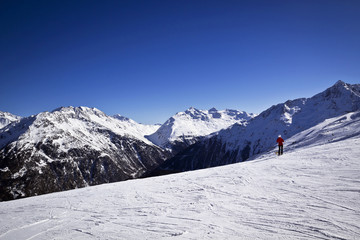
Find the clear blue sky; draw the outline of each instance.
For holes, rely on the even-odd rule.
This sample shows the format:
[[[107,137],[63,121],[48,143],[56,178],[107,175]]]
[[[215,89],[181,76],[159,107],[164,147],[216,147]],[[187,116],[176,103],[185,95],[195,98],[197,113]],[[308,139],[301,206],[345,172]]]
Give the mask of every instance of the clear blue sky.
[[[195,0],[139,1],[135,0],[97,1],[92,0],[0,1],[0,110],[23,116],[49,111],[61,106],[82,106],[95,107],[110,115],[118,113],[143,123],[162,123],[169,117],[192,106],[201,109],[215,107],[219,109],[229,108],[259,113],[274,104],[301,97],[309,97],[331,86],[339,79],[349,83],[360,83],[360,0],[291,0],[277,1],[237,0],[199,1]]]

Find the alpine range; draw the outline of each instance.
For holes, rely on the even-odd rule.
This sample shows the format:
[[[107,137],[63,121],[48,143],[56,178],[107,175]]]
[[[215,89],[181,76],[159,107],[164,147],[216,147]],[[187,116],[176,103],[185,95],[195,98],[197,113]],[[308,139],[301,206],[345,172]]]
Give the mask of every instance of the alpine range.
[[[0,111],[0,214],[0,239],[219,239],[360,239],[360,233],[360,160],[360,84],[348,84],[339,80],[334,85],[312,97],[290,100],[273,106],[259,114],[248,113],[240,110],[199,110],[192,107],[171,117],[163,125],[143,125],[121,115],[109,116],[96,108],[80,107],[61,107],[50,112],[42,112],[34,116],[22,117]],[[276,138],[279,134],[284,138],[284,155],[277,156]],[[166,173],[177,173],[168,175],[149,177]]]

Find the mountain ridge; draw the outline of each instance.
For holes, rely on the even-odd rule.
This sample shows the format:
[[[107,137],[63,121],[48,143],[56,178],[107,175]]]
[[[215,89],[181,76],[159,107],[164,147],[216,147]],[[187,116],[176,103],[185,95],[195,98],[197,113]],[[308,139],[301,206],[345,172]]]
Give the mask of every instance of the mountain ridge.
[[[302,131],[310,129],[325,120],[348,113],[360,111],[360,84],[348,84],[338,80],[336,84],[310,98],[299,98],[275,105],[257,115],[235,110],[218,110],[214,108],[207,110],[199,110],[192,107],[171,117],[162,125],[143,125],[120,115],[109,116],[98,109],[85,107],[61,107],[49,112],[44,112],[28,117],[15,120],[0,129],[0,171],[1,193],[0,200],[6,200],[87,186],[148,176],[155,169],[174,171],[187,171],[239,162],[273,149],[277,135],[281,134],[287,140]],[[318,134],[327,135],[323,132]]]
[[[257,154],[265,152],[273,148],[278,135],[282,135],[285,140],[299,132],[312,127],[326,119],[342,115],[343,114],[360,110],[360,84],[349,84],[339,81],[324,91],[309,98],[299,98],[275,105],[264,111],[249,121],[246,126],[235,124],[226,129],[214,133],[180,152],[172,158],[163,163],[156,171],[166,170],[167,171],[185,171],[228,164],[243,161]]]
[[[0,111],[0,129],[3,128],[9,124],[11,124],[11,123],[19,121],[22,117],[12,114],[8,112],[4,112]]]
[[[158,146],[171,151],[176,149],[176,152],[194,143],[203,137],[228,127],[236,123],[246,125],[249,120],[255,116],[255,114],[249,113],[242,111],[226,109],[227,110],[218,110],[214,108],[207,110],[199,110],[193,107],[191,107],[183,112],[179,112],[169,118],[154,134],[146,136],[148,139]]]
[[[139,177],[168,158],[168,153],[159,148],[118,120],[108,116],[99,110],[85,107],[62,107],[50,112],[43,112],[27,118],[23,118],[20,122],[11,124],[0,130],[0,193],[0,199],[5,200],[70,189],[109,182],[121,181]]]

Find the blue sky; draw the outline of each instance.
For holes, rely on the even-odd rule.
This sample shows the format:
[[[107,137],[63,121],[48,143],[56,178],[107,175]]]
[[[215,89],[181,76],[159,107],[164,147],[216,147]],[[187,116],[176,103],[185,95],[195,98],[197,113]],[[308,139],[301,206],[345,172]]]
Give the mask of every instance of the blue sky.
[[[110,115],[118,113],[143,123],[161,123],[174,114],[192,106],[202,110],[214,107],[218,109],[235,109],[258,113],[275,104],[300,97],[309,97],[331,86],[339,79],[349,83],[360,83],[360,1],[342,0],[309,0],[263,1],[253,0],[233,1],[227,0],[211,1],[184,0],[152,1],[123,0],[115,1],[57,1],[25,1],[0,1],[0,110],[23,116],[49,111],[61,106],[82,106],[95,107]]]

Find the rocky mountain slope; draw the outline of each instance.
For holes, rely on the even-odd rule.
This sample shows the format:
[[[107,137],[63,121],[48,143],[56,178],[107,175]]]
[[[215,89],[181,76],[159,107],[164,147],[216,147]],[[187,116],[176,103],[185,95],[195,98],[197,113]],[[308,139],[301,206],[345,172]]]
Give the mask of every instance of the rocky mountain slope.
[[[123,180],[140,177],[146,172],[156,167],[168,157],[167,153],[149,141],[133,127],[132,128],[117,119],[108,116],[99,110],[82,107],[77,108],[69,107],[56,109],[52,112],[45,112],[23,119],[19,122],[11,124],[0,130],[0,200],[6,200],[65,190],[92,185]]]
[[[273,106],[260,114],[248,122],[246,126],[236,124],[226,129],[216,133],[178,153],[175,157],[165,162],[159,169],[161,170],[180,171],[184,171],[217,166],[243,161],[257,154],[268,151],[274,147],[277,136],[281,134],[285,140],[285,150],[286,152],[287,139],[296,134],[302,131],[310,128],[327,119],[360,110],[360,84],[353,85],[338,81],[335,85],[316,95],[310,98],[303,98],[294,100],[290,100],[284,103]]]

